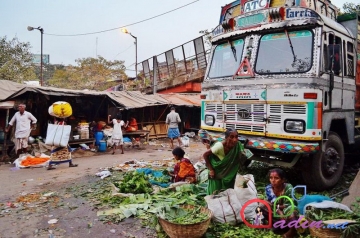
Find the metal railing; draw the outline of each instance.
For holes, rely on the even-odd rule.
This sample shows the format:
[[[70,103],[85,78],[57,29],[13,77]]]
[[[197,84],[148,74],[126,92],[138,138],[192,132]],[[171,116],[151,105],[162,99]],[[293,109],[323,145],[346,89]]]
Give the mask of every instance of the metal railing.
[[[165,52],[140,62],[138,65],[139,76],[143,78],[147,88],[146,93],[152,93],[164,89],[180,85],[186,82],[195,81],[201,82],[203,79],[207,65],[207,61],[209,50],[206,51],[204,45],[205,36],[201,36]]]

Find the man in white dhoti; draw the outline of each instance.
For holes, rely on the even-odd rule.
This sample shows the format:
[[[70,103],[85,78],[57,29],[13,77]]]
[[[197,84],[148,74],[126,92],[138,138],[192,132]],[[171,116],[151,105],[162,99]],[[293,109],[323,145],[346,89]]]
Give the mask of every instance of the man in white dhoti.
[[[29,112],[25,111],[26,105],[20,103],[18,107],[19,111],[15,113],[15,114],[10,121],[8,127],[4,130],[7,134],[11,129],[15,122],[16,122],[15,136],[16,141],[15,142],[15,147],[17,155],[18,156],[22,153],[27,153],[28,142],[28,138],[30,135],[31,130],[35,128],[36,127],[37,119]]]

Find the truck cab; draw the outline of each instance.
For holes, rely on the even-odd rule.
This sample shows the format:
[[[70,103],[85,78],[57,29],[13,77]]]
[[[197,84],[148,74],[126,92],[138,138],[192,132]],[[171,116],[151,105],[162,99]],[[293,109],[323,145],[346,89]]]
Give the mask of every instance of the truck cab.
[[[338,9],[328,1],[318,1],[316,7],[303,3],[296,3],[279,5],[278,1],[268,1],[268,5],[250,5],[243,1],[236,1],[222,8],[219,25],[212,32],[212,47],[207,70],[202,86],[201,127],[215,136],[229,128],[235,128],[243,141],[247,141],[245,146],[254,153],[252,159],[285,167],[301,166],[302,175],[307,185],[316,191],[334,187],[342,174],[345,157],[345,149],[355,144],[357,138],[356,117],[359,106],[359,87],[360,83],[359,72],[359,49],[358,16],[338,18]]]

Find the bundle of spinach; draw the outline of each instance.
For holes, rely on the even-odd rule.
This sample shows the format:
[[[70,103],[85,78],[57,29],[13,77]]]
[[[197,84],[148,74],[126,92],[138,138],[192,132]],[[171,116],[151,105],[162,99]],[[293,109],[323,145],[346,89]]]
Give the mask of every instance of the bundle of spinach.
[[[115,186],[119,188],[120,192],[125,193],[141,194],[142,193],[149,193],[153,192],[153,190],[152,186],[147,179],[143,173],[139,173],[135,171],[131,172],[129,172],[125,174],[123,181],[120,183],[114,183]]]
[[[178,208],[174,207],[170,208],[169,210],[164,212],[160,217],[173,223],[178,224],[184,225],[187,224],[194,224],[207,220],[209,217],[209,215],[205,213],[201,212],[201,206],[196,206],[192,209],[188,209],[179,207]]]

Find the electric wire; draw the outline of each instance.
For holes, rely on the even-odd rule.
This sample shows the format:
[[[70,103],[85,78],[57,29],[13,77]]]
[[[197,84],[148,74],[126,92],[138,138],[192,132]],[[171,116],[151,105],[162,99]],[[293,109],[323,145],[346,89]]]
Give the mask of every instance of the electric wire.
[[[145,19],[132,23],[119,27],[109,29],[100,31],[87,33],[73,34],[67,34],[67,35],[48,33],[44,33],[45,35],[58,36],[81,36],[86,35],[97,34],[111,31],[116,30],[130,26],[134,25],[150,20],[154,19],[167,14],[175,11],[190,5],[196,2],[200,1],[201,0],[196,0],[194,1],[189,3],[181,6],[177,8],[171,10],[160,14],[149,18]]]
[[[129,49],[133,46],[133,44],[131,45],[127,48],[119,53],[114,57],[112,58],[114,59],[119,55],[123,53]]]

